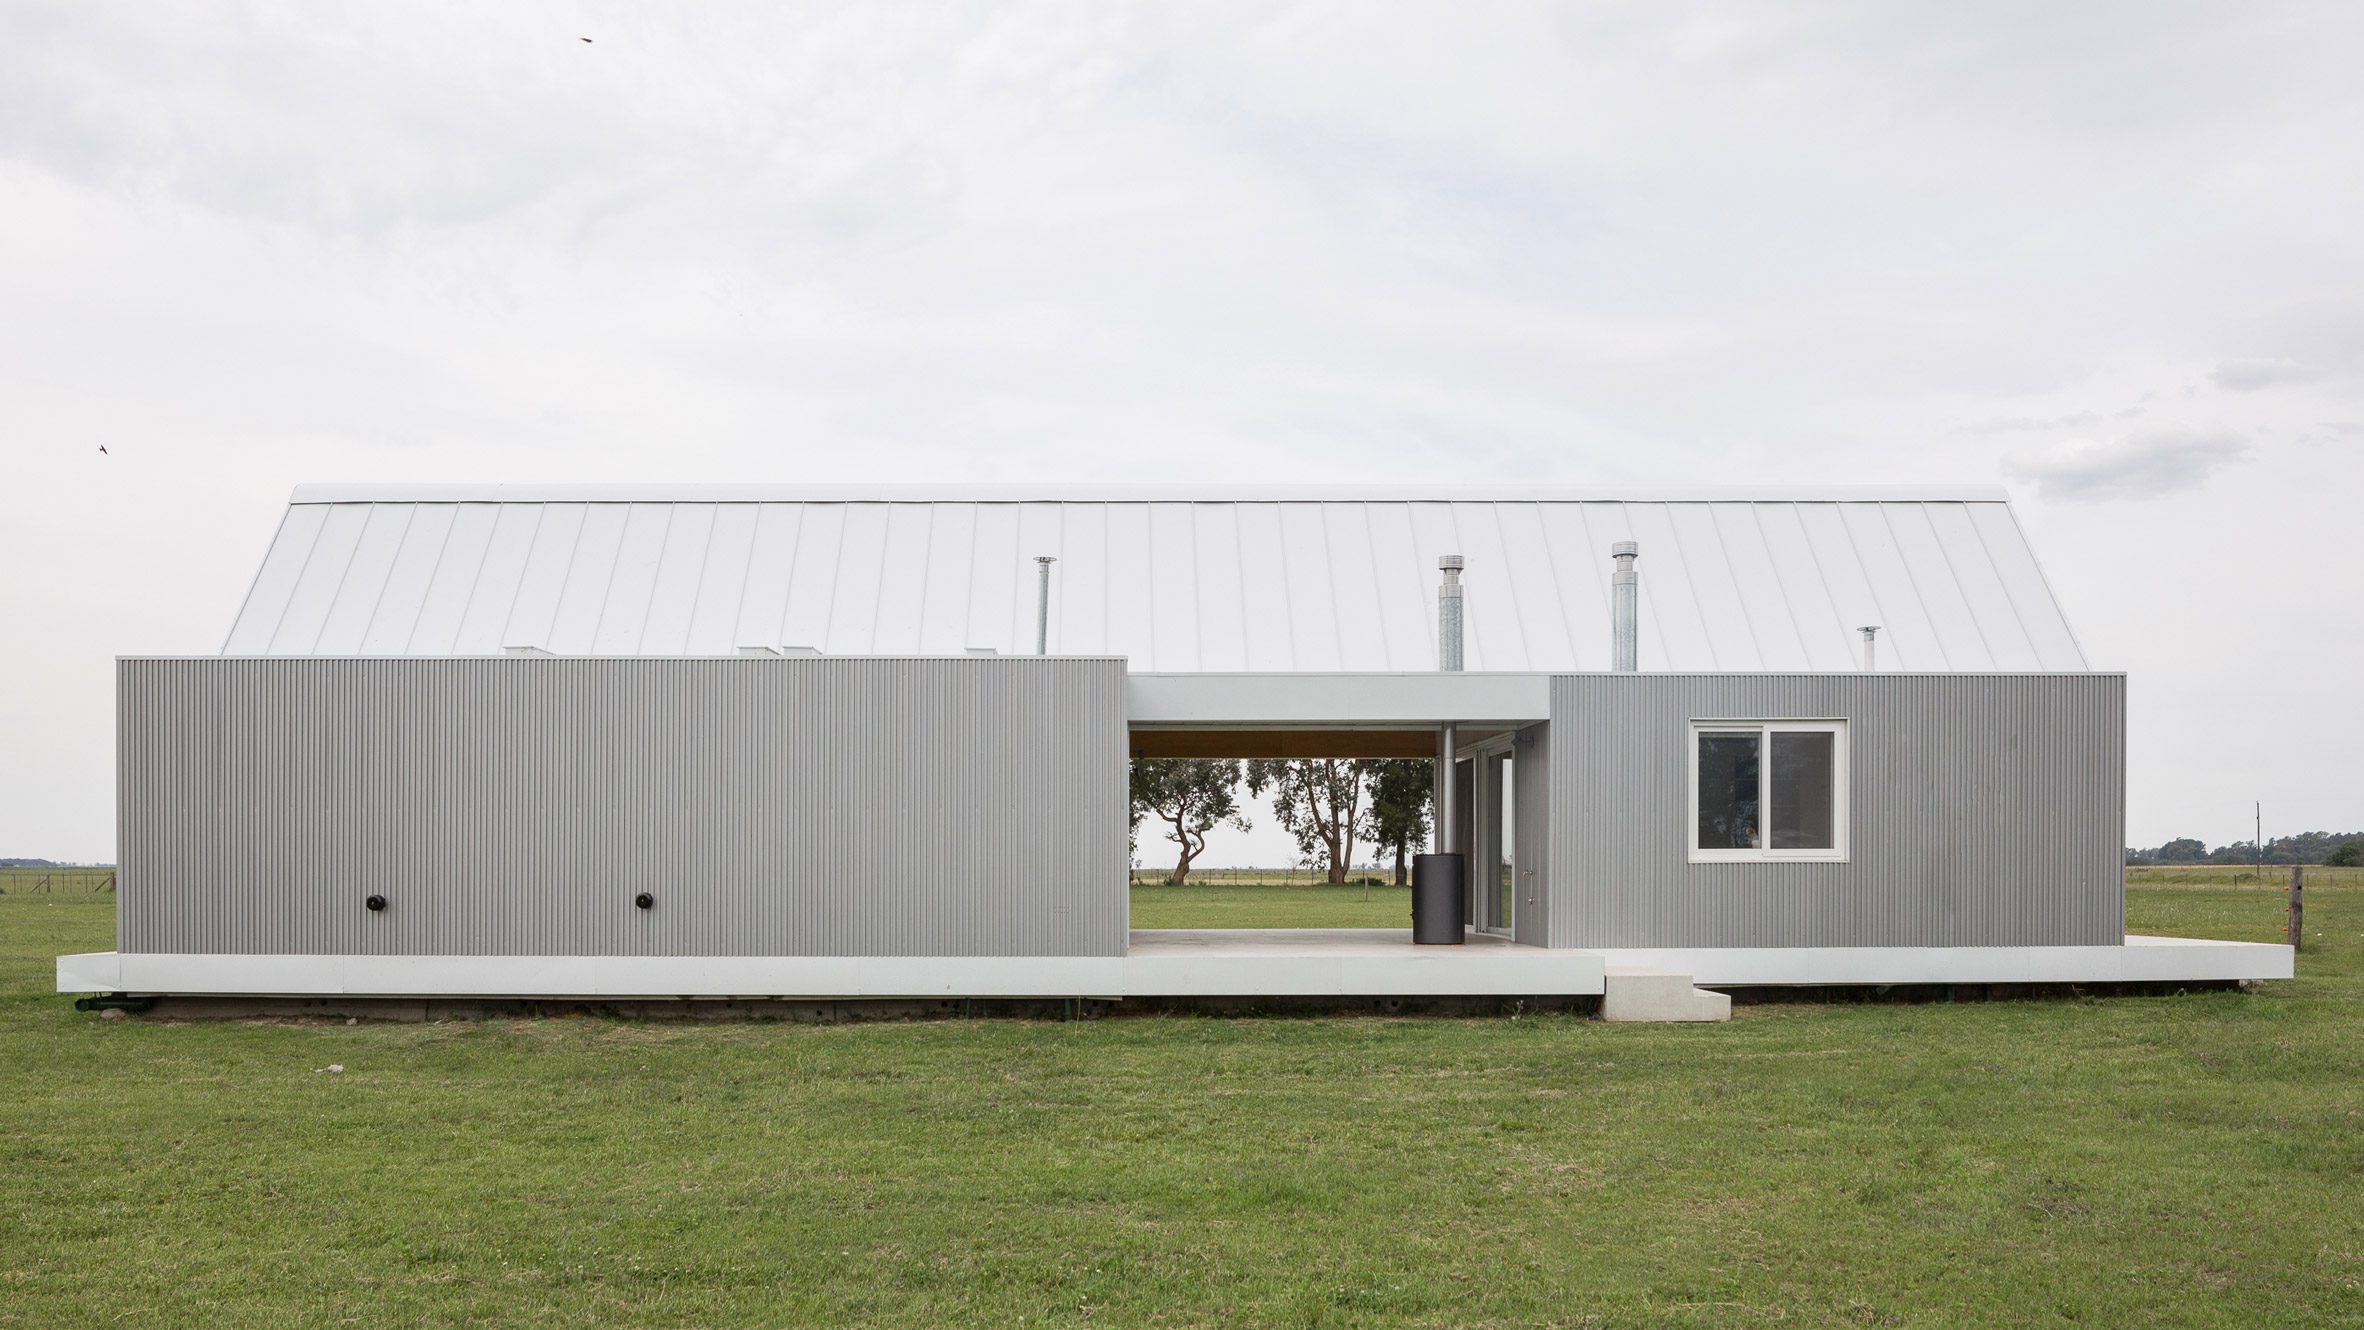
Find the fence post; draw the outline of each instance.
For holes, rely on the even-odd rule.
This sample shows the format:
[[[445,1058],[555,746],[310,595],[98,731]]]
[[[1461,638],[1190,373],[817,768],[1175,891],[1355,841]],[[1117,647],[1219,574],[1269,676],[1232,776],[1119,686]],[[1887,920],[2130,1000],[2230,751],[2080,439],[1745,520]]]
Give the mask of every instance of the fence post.
[[[2292,865],[2288,892],[2287,923],[2288,944],[2295,952],[2301,948],[2303,933],[2303,865]]]

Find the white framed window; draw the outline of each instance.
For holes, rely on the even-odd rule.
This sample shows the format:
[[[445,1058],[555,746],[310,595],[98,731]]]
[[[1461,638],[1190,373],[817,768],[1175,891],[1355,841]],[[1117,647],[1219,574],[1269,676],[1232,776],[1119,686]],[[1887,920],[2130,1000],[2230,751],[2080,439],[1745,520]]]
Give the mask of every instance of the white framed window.
[[[1843,861],[1848,857],[1849,753],[1847,721],[1839,720],[1693,720],[1689,736],[1689,858],[1691,862]]]

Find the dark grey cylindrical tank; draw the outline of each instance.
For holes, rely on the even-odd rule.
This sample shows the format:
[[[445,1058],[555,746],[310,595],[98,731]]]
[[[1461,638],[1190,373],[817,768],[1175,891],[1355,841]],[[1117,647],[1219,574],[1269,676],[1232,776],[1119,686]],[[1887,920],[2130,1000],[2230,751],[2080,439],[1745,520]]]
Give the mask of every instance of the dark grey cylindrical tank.
[[[1417,944],[1436,945],[1461,944],[1464,940],[1464,859],[1460,854],[1422,854],[1414,856],[1412,886],[1413,941]]]

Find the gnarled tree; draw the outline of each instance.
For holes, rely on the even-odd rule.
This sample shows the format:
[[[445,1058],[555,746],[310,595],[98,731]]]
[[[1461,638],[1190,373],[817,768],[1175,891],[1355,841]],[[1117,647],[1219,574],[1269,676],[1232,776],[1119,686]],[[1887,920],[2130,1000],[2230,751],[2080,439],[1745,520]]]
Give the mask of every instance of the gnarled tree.
[[[1433,763],[1427,759],[1385,759],[1368,763],[1368,803],[1361,834],[1375,845],[1394,849],[1394,884],[1404,886],[1407,880],[1407,859],[1412,845],[1426,841],[1430,831],[1430,807],[1433,796]]]
[[[1239,808],[1236,793],[1241,780],[1241,763],[1235,759],[1142,759],[1133,760],[1130,781],[1132,813],[1136,830],[1144,815],[1155,816],[1179,848],[1178,860],[1167,881],[1181,886],[1186,880],[1191,863],[1205,848],[1207,833],[1220,824],[1244,831],[1250,824]]]
[[[1329,884],[1343,884],[1351,860],[1363,798],[1365,772],[1373,763],[1359,759],[1254,759],[1247,762],[1247,785],[1252,794],[1262,795],[1269,789],[1277,818],[1296,840],[1303,863],[1325,865]]]

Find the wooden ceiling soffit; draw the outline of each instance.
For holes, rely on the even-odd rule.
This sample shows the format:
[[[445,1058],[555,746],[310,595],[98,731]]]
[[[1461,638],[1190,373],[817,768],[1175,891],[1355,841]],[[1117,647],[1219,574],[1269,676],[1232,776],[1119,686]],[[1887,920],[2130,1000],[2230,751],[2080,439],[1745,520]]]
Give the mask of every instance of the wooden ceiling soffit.
[[[1436,732],[1423,729],[1294,729],[1290,730],[1218,729],[1135,729],[1130,732],[1132,756],[1151,758],[1431,758],[1437,754]]]

